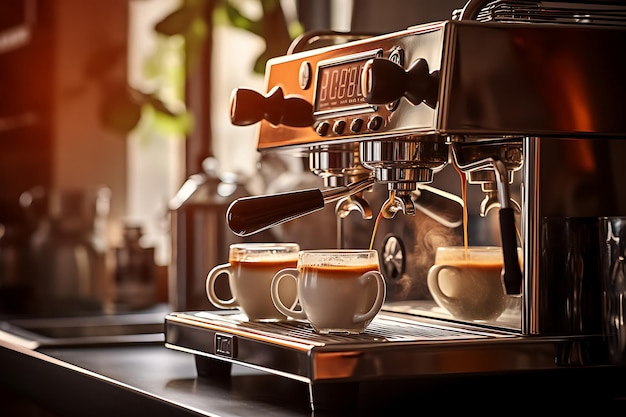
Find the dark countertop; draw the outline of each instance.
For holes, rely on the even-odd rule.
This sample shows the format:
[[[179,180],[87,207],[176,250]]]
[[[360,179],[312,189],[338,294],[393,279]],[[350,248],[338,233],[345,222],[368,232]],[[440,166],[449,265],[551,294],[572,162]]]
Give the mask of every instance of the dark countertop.
[[[626,402],[611,387],[625,387],[623,369],[572,369],[553,375],[527,374],[464,378],[459,380],[379,381],[361,384],[356,407],[334,412],[310,411],[307,384],[234,364],[230,376],[223,379],[198,377],[193,355],[169,349],[160,344],[140,344],[116,346],[67,347],[47,347],[31,350],[0,340],[0,387],[3,393],[15,394],[51,413],[44,416],[221,416],[268,416],[287,417],[337,415],[373,416],[395,414],[433,403],[445,405],[446,410],[484,410],[485,406],[545,403],[546,398],[561,410],[589,405],[599,409],[619,407],[626,410]],[[4,412],[0,401],[0,415],[17,415]]]
[[[306,385],[245,367],[233,366],[231,378],[224,380],[212,380],[197,377],[193,355],[171,350],[159,345],[113,346],[108,347],[46,348],[35,351],[0,342],[0,384],[59,416],[122,416],[126,415],[175,416],[310,416]]]

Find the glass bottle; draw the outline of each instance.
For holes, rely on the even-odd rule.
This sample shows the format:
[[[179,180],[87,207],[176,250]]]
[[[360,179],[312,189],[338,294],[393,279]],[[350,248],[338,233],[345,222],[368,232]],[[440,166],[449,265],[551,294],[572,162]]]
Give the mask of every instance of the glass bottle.
[[[117,311],[139,310],[148,308],[157,303],[157,282],[155,257],[155,247],[142,247],[141,240],[143,232],[142,226],[130,225],[125,225],[123,235],[123,246],[115,248],[115,291],[114,302]]]

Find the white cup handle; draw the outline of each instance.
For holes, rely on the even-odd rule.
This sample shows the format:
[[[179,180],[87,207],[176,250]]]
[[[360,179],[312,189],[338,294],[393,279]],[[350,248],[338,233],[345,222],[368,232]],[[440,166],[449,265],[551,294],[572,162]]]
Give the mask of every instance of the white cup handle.
[[[440,287],[439,282],[439,274],[441,270],[446,269],[453,270],[459,272],[458,268],[448,265],[433,265],[429,270],[427,278],[427,283],[428,287],[434,298],[438,299],[447,304],[457,304],[457,299],[453,297],[450,297],[443,292]]]
[[[276,273],[271,282],[271,295],[273,303],[278,311],[288,317],[295,319],[307,319],[306,313],[302,310],[294,310],[297,303],[297,298],[296,300],[291,308],[285,306],[280,298],[279,289],[280,283],[283,278],[289,277],[297,282],[299,273],[298,269],[294,268],[286,268]]]
[[[218,277],[222,274],[226,274],[230,279],[231,273],[231,263],[219,265],[210,270],[207,276],[206,283],[206,290],[207,296],[210,302],[218,308],[227,309],[239,306],[234,296],[229,300],[224,300],[218,297],[215,291],[215,284]]]
[[[384,278],[380,272],[376,271],[369,271],[359,277],[359,282],[364,286],[369,284],[372,277],[375,279],[377,290],[376,298],[370,310],[363,314],[355,314],[353,317],[353,323],[359,323],[373,319],[375,315],[379,312],[385,299],[386,293],[386,287]]]

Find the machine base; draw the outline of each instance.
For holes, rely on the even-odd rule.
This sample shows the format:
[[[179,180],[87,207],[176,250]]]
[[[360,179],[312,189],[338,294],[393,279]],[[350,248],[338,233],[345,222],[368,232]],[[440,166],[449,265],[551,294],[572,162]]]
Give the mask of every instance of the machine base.
[[[357,335],[320,335],[314,332],[307,323],[298,321],[274,322],[249,322],[238,310],[210,312],[174,312],[167,315],[165,321],[166,347],[194,354],[198,376],[225,381],[229,380],[232,364],[243,365],[308,384],[310,404],[313,410],[354,408],[363,386],[382,383],[386,385],[432,382],[443,380],[462,380],[468,377],[494,381],[492,377],[522,375],[545,373],[551,375],[581,369],[610,368],[606,360],[605,348],[601,337],[530,337],[506,330],[463,325],[457,323],[384,311],[379,314],[364,333]]]

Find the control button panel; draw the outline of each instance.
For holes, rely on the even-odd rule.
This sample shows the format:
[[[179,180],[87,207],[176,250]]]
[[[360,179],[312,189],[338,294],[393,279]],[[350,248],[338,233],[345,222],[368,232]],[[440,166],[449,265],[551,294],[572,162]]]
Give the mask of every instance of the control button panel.
[[[385,119],[379,113],[379,106],[371,105],[369,107],[360,109],[356,107],[352,111],[352,115],[350,111],[338,111],[336,115],[331,112],[327,114],[316,114],[316,118],[320,120],[315,129],[319,136],[341,136],[380,131],[384,126]],[[399,66],[404,66],[405,60],[404,48],[397,46],[391,48],[387,54],[379,50],[374,56],[385,57]],[[311,87],[312,69],[308,61],[304,61],[300,66],[299,77],[299,82],[300,86],[303,90]],[[400,99],[383,106],[387,112],[394,112],[399,105]],[[339,84],[342,79],[341,71],[336,79]],[[350,75],[345,75],[346,82],[350,79]],[[337,88],[337,93],[343,91]]]
[[[432,131],[437,124],[439,108],[430,106],[425,102],[413,103],[404,95],[392,94],[388,101],[376,101],[371,99],[367,93],[372,90],[361,88],[367,80],[364,69],[372,67],[371,62],[387,61],[401,71],[404,78],[396,80],[393,71],[391,78],[381,80],[379,71],[367,72],[375,77],[377,86],[389,84],[392,89],[398,81],[405,83],[412,65],[421,59],[429,63],[429,72],[440,72],[447,31],[443,30],[452,23],[447,21],[434,24],[419,25],[394,33],[313,49],[300,50],[284,56],[269,59],[266,69],[266,90],[279,87],[284,91],[284,100],[272,100],[264,108],[279,114],[280,118],[267,118],[264,110],[258,135],[258,148],[263,149],[320,143],[336,140],[345,141],[357,141],[364,137],[404,135],[408,132]],[[291,110],[300,103],[295,98],[308,102],[309,125],[301,126],[300,119],[293,115],[301,110]]]
[[[332,123],[332,130],[331,127],[331,121],[324,120],[315,124],[314,128],[317,134],[322,137],[334,135],[338,136],[343,135],[373,132],[379,131],[384,126],[384,121],[382,117],[377,115],[374,115],[366,118],[367,122],[362,118],[349,119],[349,118],[337,120]],[[346,129],[349,125],[349,129]]]

